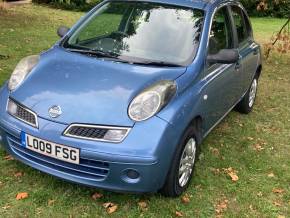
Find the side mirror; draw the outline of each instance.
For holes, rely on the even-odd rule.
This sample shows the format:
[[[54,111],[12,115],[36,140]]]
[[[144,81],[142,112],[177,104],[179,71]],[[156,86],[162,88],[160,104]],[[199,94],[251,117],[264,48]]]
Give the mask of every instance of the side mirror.
[[[238,50],[234,49],[221,49],[217,54],[209,55],[208,54],[207,61],[212,64],[217,63],[225,64],[229,64],[238,62],[239,58],[239,54]]]
[[[70,28],[64,26],[60,26],[57,31],[58,36],[62,38],[64,36],[65,36],[70,29]]]

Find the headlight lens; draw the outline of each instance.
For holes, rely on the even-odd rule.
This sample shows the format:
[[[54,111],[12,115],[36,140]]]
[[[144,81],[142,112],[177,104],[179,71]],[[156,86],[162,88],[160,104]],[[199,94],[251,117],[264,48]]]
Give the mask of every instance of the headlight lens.
[[[28,75],[38,62],[39,60],[39,55],[33,55],[24,58],[18,63],[10,78],[8,85],[9,90],[12,91],[16,89],[23,81],[26,77]]]
[[[136,97],[134,98],[129,107],[128,112],[130,118],[135,121],[141,121],[146,120],[153,116],[161,110],[170,100],[175,94],[176,92],[176,84],[172,81],[162,81],[146,89]]]

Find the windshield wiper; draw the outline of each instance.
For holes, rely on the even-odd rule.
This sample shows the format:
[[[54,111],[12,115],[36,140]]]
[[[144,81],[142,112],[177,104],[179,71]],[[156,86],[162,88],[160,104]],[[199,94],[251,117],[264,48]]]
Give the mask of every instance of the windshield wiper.
[[[133,61],[119,58],[120,55],[112,52],[104,52],[99,50],[87,49],[81,47],[79,48],[72,48],[70,47],[65,49],[69,50],[68,51],[86,54],[91,56],[104,57],[113,59],[118,61],[119,62],[135,64],[144,65],[160,66],[173,67],[182,67],[182,65],[180,65],[168,62],[160,61]]]
[[[116,54],[112,52],[104,52],[99,50],[85,49],[69,48],[67,48],[68,51],[80,53],[86,54],[91,56],[104,57],[118,59],[118,54]]]
[[[160,61],[145,61],[143,62],[134,62],[135,64],[148,65],[160,66],[175,67],[182,67],[182,65],[175,64],[175,63]]]

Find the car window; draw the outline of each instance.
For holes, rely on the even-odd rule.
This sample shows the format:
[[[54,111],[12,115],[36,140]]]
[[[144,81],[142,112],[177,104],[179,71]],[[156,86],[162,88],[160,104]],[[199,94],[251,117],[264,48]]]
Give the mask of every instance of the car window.
[[[247,33],[248,33],[248,37],[253,37],[253,32],[250,22],[249,18],[247,17],[244,11],[242,11],[242,12],[244,19],[246,27]]]
[[[219,9],[214,16],[210,33],[209,44],[209,54],[214,54],[218,53],[221,49],[228,49],[233,48],[233,37],[232,30],[229,17],[228,12],[226,7],[222,7],[224,8]]]
[[[231,6],[232,13],[235,27],[236,27],[238,38],[239,44],[243,43],[246,40],[251,36],[251,31],[249,31],[249,26],[250,28],[249,20],[248,23],[248,29],[247,27],[242,10],[237,6]]]
[[[102,12],[98,17],[98,19],[92,19],[92,18],[87,21],[87,24],[80,33],[77,40],[81,42],[95,38],[97,36],[104,36],[109,34],[112,32],[117,32],[119,31],[121,22],[123,17],[122,14],[126,14],[126,8],[122,7],[119,8],[117,14],[114,10],[114,8],[108,7],[103,7],[101,11]]]
[[[76,28],[68,38],[64,41],[63,46],[69,49],[78,49],[101,52],[127,62],[140,63],[146,63],[159,62],[181,66],[185,66],[191,63],[198,49],[203,26],[204,15],[204,11],[198,9],[165,4],[161,3],[134,1],[109,1],[93,13],[80,25]]]

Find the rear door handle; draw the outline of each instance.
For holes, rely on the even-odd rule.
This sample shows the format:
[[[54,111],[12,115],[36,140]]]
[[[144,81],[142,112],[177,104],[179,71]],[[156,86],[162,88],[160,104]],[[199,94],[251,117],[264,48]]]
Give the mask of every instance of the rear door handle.
[[[243,56],[239,55],[239,59],[235,66],[235,68],[238,72],[240,70],[241,66],[242,57]]]

